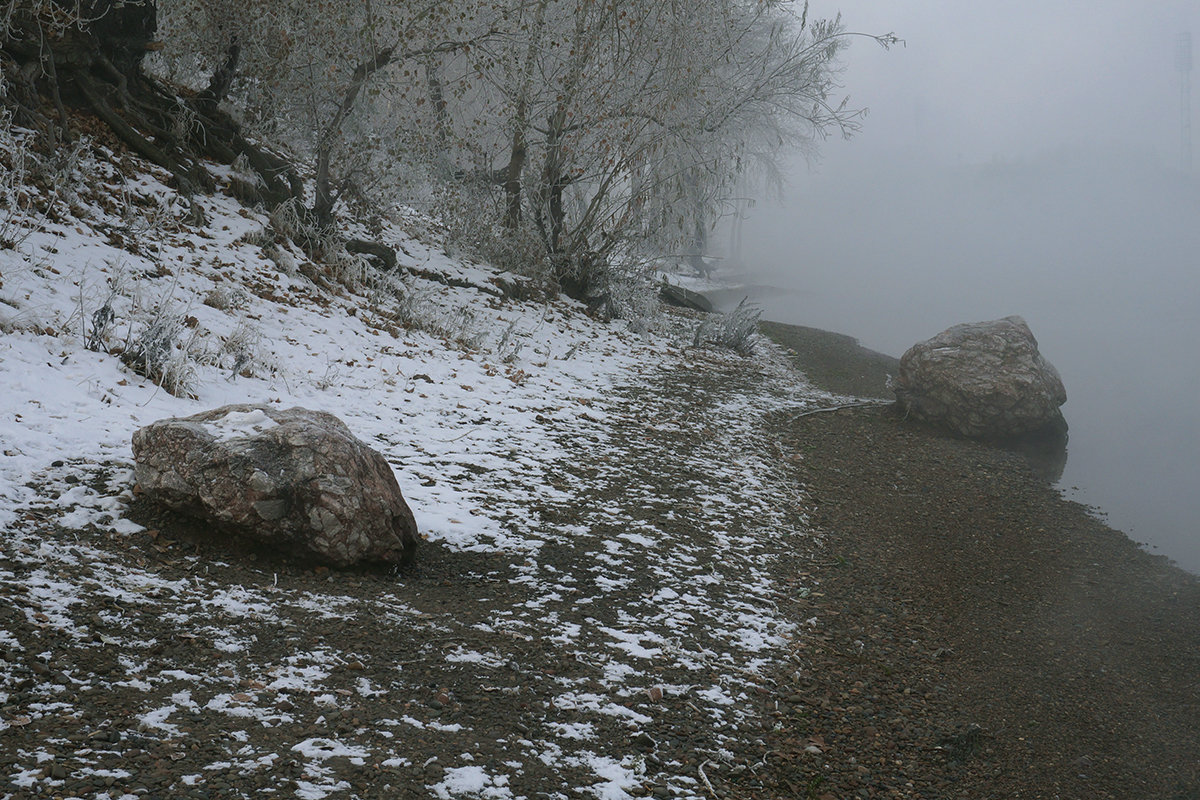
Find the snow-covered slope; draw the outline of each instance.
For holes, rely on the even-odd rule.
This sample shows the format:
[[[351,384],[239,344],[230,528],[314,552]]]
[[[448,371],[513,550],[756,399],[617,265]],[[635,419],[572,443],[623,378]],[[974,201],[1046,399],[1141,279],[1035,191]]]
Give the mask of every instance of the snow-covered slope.
[[[4,417],[0,421],[0,525],[11,523],[41,490],[26,484],[65,477],[79,460],[129,464],[132,431],[158,418],[183,415],[237,401],[317,407],[342,417],[359,437],[383,449],[398,467],[397,477],[427,536],[465,546],[496,541],[501,532],[482,517],[464,525],[485,491],[490,502],[520,504],[523,498],[500,496],[462,471],[463,464],[512,471],[537,467],[552,447],[533,422],[537,414],[566,421],[589,413],[584,403],[600,398],[617,375],[666,357],[671,347],[661,339],[622,334],[621,325],[597,325],[569,301],[501,303],[490,272],[452,260],[435,244],[412,239],[399,226],[385,232],[400,253],[400,276],[378,276],[363,266],[357,290],[330,282],[327,292],[295,268],[305,256],[271,241],[267,248],[287,269],[268,258],[261,243],[272,222],[223,196],[197,198],[209,222],[201,228],[184,222],[186,209],[172,191],[148,174],[130,180],[113,171],[98,203],[76,202],[81,217],[49,222],[12,249],[0,251],[0,352]],[[115,353],[145,341],[151,325],[170,328],[178,318],[174,350],[166,360],[187,397],[176,397],[128,368]],[[75,509],[70,525],[94,519],[81,511],[112,512],[112,498],[92,497],[80,488],[63,501]],[[412,227],[436,231],[436,223],[411,214]],[[409,276],[406,267],[447,281]],[[509,451],[522,454],[517,461],[495,459]]]
[[[707,776],[753,744],[754,687],[779,660],[796,626],[780,612],[773,564],[805,534],[801,490],[787,481],[758,425],[761,415],[822,400],[768,347],[756,360],[686,350],[693,320],[667,315],[650,335],[595,321],[567,299],[519,302],[501,298],[489,270],[445,255],[433,220],[406,211],[382,231],[400,254],[400,269],[388,277],[346,261],[333,276],[269,234],[273,221],[221,195],[195,198],[207,222],[198,226],[160,174],[118,168],[119,159],[103,151],[80,178],[87,186],[53,202],[37,231],[11,239],[0,260],[0,588],[19,597],[0,663],[0,735],[13,734],[0,759],[0,799],[38,792],[112,799],[149,782],[121,756],[120,743],[163,748],[162,790],[175,797],[229,773],[217,796],[250,796],[284,762],[299,764],[297,777],[268,791],[280,797],[385,796],[384,778],[415,796],[566,797],[574,790],[619,799],[661,786],[676,796],[708,795]],[[96,543],[147,534],[126,516],[132,496],[131,435],[141,425],[233,402],[297,405],[333,412],[390,460],[423,535],[442,551],[496,558],[512,566],[507,600],[479,599],[478,611],[451,612],[407,594],[402,578],[366,598],[314,590],[194,555],[155,566]],[[454,689],[427,707],[416,702],[430,690],[414,677],[478,691],[478,720],[445,724],[432,709],[453,705]],[[656,723],[671,730],[679,713],[707,730],[703,755],[642,738]],[[369,619],[376,643],[409,637],[412,658],[400,668],[357,638],[354,650],[334,633]],[[182,639],[212,642],[212,660],[161,654],[164,622]],[[123,734],[77,697],[101,690],[135,723]],[[216,756],[191,746],[192,724],[232,726]],[[109,738],[70,750],[53,732],[57,719]],[[138,353],[173,384],[175,396],[131,368]],[[333,709],[358,709],[377,718],[348,728],[331,723]],[[111,656],[116,673],[71,664],[73,648],[90,652],[80,665]],[[388,774],[363,784],[346,776],[366,763]],[[273,636],[285,637],[288,655],[258,653]],[[535,665],[517,678],[501,674],[520,657]],[[521,724],[504,712],[509,702],[529,710]],[[10,211],[6,231],[20,230],[21,219]]]

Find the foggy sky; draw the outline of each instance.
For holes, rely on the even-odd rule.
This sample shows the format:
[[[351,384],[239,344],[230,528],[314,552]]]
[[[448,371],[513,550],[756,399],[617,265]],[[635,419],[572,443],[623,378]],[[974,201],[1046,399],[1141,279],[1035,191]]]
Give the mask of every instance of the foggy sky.
[[[783,204],[760,202],[742,225],[740,252],[731,246],[727,266],[745,270],[749,283],[783,287],[757,293],[765,318],[850,333],[869,347],[894,355],[952,325],[1018,314],[1026,317],[1046,356],[1061,372],[1069,398],[1063,410],[1072,430],[1064,486],[1080,485],[1079,500],[1108,509],[1113,523],[1200,574],[1200,404],[1200,361],[1194,344],[1200,340],[1200,130],[1194,131],[1194,169],[1185,174],[1180,157],[1180,88],[1175,49],[1178,33],[1191,30],[1194,51],[1200,52],[1200,0],[1022,0],[986,3],[925,0],[846,0],[840,4],[849,30],[897,33],[907,44],[888,52],[863,39],[847,52],[844,80],[852,104],[871,108],[862,132],[850,141],[828,140],[814,166],[797,158]],[[835,0],[819,0],[812,13],[836,14]],[[1192,114],[1195,127],[1200,79],[1193,73]]]
[[[759,202],[742,226],[742,251],[730,254],[729,267],[750,269],[752,278],[808,293],[813,302],[801,306],[790,321],[835,327],[893,355],[953,323],[1015,313],[1036,316],[1064,298],[1076,304],[1094,282],[1116,287],[1119,278],[1138,271],[1144,255],[1157,249],[1161,268],[1195,273],[1196,193],[1180,172],[1180,85],[1175,52],[1178,34],[1189,29],[1200,46],[1200,0],[1088,0],[1017,0],[1005,3],[946,3],[939,0],[844,0],[840,5],[848,30],[900,35],[906,44],[886,51],[869,39],[858,39],[845,55],[844,85],[853,105],[869,107],[862,131],[848,141],[828,139],[814,164],[795,158],[782,203]],[[836,14],[838,0],[817,0],[811,13]],[[1094,315],[1121,302],[1121,292],[1098,300]],[[847,307],[868,312],[863,318],[839,317]]]
[[[942,161],[975,161],[1012,157],[1062,146],[1127,144],[1169,158],[1177,157],[1179,137],[1179,92],[1175,56],[1176,35],[1191,30],[1195,46],[1200,35],[1200,0],[1011,0],[1007,2],[945,2],[941,0],[818,0],[812,12],[829,15],[840,9],[849,30],[876,33],[894,32],[907,43],[887,53],[864,39],[849,50],[844,82],[853,103],[871,109],[865,126],[855,143],[853,158],[861,158],[865,151],[910,151]],[[830,160],[849,156],[848,149],[832,143],[825,150]]]

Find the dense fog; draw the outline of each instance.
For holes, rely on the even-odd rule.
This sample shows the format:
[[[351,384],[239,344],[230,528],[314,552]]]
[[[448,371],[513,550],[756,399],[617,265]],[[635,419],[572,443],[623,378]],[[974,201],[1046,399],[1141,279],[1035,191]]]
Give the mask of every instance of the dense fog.
[[[872,108],[863,132],[851,142],[827,142],[822,163],[795,165],[783,205],[758,204],[740,227],[740,247],[730,246],[729,266],[746,268],[751,282],[780,288],[760,295],[766,317],[850,333],[868,346],[893,355],[955,323],[1024,315],[1048,359],[1060,369],[1068,391],[1069,461],[1062,482],[1070,495],[1108,511],[1112,523],[1194,571],[1200,571],[1200,502],[1194,490],[1200,483],[1200,356],[1200,182],[1186,161],[1181,114],[1181,77],[1175,52],[1180,32],[1200,29],[1200,11],[1195,3],[1099,4],[1017,3],[1000,10],[952,9],[929,2],[846,8],[851,28],[896,30],[908,47],[883,54],[858,45],[849,54],[845,81],[852,98]]]

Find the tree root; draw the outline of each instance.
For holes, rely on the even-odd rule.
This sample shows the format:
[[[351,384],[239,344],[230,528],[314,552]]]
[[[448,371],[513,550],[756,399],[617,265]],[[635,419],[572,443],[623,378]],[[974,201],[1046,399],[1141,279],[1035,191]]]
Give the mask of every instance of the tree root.
[[[78,76],[75,82],[75,86],[87,101],[91,110],[114,132],[121,141],[148,160],[176,174],[183,172],[177,160],[171,158],[130,126],[103,98],[98,88],[89,78]]]
[[[374,260],[378,268],[384,271],[390,271],[396,268],[397,262],[397,257],[394,249],[381,243],[357,239],[351,239],[345,243],[346,250],[351,253],[366,255]]]
[[[35,20],[25,19],[0,45],[0,60],[10,89],[0,101],[13,112],[15,121],[53,138],[46,143],[53,148],[61,140],[52,118],[57,117],[66,137],[67,108],[74,107],[96,115],[131,151],[174,174],[183,193],[215,189],[215,182],[201,163],[202,158],[229,165],[241,155],[262,180],[258,200],[272,208],[287,200],[302,198],[303,185],[288,161],[247,141],[234,119],[217,106],[236,63],[236,51],[229,54],[219,82],[193,97],[183,94],[144,74],[138,62],[124,71],[116,64],[127,64],[104,38],[79,29],[55,39],[44,37]]]
[[[216,182],[203,163],[209,160],[228,166],[241,159],[258,179],[236,181],[231,190],[244,204],[261,204],[271,211],[293,202],[307,220],[316,211],[304,208],[304,184],[288,159],[250,141],[242,132],[239,123],[219,106],[236,72],[239,52],[236,44],[230,47],[207,88],[192,95],[146,75],[140,64],[140,44],[75,28],[57,38],[45,35],[36,18],[15,19],[7,37],[0,40],[0,65],[7,91],[0,95],[0,109],[8,108],[15,123],[39,132],[48,151],[70,140],[68,109],[76,109],[94,115],[132,152],[171,173],[181,193],[189,197],[197,192],[215,190]],[[292,235],[297,244],[314,255],[333,246],[368,256],[378,269],[386,271],[397,268],[396,251],[382,243],[355,239],[346,241],[329,230],[318,236],[312,232],[332,225],[304,225]],[[119,8],[144,8],[148,6],[110,6],[106,26],[121,25]]]

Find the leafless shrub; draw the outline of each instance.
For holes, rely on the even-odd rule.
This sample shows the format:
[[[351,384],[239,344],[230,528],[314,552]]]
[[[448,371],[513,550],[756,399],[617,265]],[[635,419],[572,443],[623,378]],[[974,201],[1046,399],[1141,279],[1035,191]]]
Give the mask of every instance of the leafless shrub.
[[[275,207],[269,215],[269,231],[265,232],[275,234],[268,240],[272,242],[279,238],[292,241],[302,241],[315,238],[317,233],[314,227],[306,221],[306,213],[300,202],[294,198]]]
[[[297,264],[296,259],[289,250],[278,244],[273,243],[263,248],[264,255],[274,263],[281,273],[293,277],[298,273]]]
[[[265,248],[273,246],[276,240],[276,235],[273,228],[269,226],[249,231],[242,235],[238,241],[254,246]]]
[[[217,287],[208,291],[202,301],[204,305],[223,311],[229,311],[232,307],[231,292],[223,287]]]
[[[647,333],[656,329],[661,319],[661,313],[656,290],[645,274],[638,270],[619,269],[610,267],[604,272],[607,285],[607,298],[606,309],[609,317],[625,320],[631,331],[638,333]]]
[[[436,216],[446,222],[447,228],[444,234],[443,249],[449,256],[464,255],[492,266],[498,270],[539,279],[545,279],[550,272],[545,245],[529,224],[520,224],[514,229],[504,229],[500,224],[500,213],[491,194],[461,187],[440,191],[434,206]]]
[[[753,352],[757,339],[758,321],[762,312],[761,308],[748,302],[748,298],[744,298],[733,311],[722,315],[711,315],[700,322],[695,331],[693,339],[693,347],[719,347],[733,350],[744,355],[749,355]]]
[[[244,309],[250,305],[251,295],[241,286],[235,284],[231,286],[220,285],[207,292],[202,304],[224,311],[235,311]]]
[[[31,148],[32,134],[14,129],[10,113],[0,109],[0,250],[15,249],[42,226],[45,218],[45,210],[39,208],[31,183],[40,161]]]
[[[440,306],[434,300],[435,293],[430,289],[408,291],[398,299],[394,314],[396,320],[407,327],[417,329],[446,340],[468,350],[478,350],[487,338],[487,332],[481,326],[476,312],[467,305],[446,309]]]
[[[0,107],[0,250],[16,249],[32,235],[43,229],[47,220],[56,219],[66,205],[77,201],[79,187],[93,183],[83,173],[87,172],[91,140],[85,136],[78,136],[71,142],[49,149],[39,145],[39,133],[15,126],[11,111]],[[0,98],[5,88],[0,83]]]
[[[271,358],[267,355],[263,335],[259,329],[247,320],[242,320],[224,340],[217,352],[218,365],[231,371],[228,380],[233,381],[237,376],[250,377],[257,375],[259,371],[274,372],[274,366]]]
[[[322,391],[326,391],[332,387],[340,385],[342,378],[341,372],[334,361],[330,360],[326,363],[326,370],[321,376],[315,379],[315,385],[318,390]]]
[[[121,354],[121,360],[133,371],[153,381],[173,395],[181,397],[193,396],[197,375],[193,350],[193,337],[188,334],[185,315],[179,312],[169,303],[164,303],[160,309],[146,325],[132,333]]]
[[[114,309],[114,304],[123,293],[125,286],[125,271],[117,266],[108,279],[108,292],[103,303],[90,316],[91,330],[87,335],[85,341],[85,346],[89,351],[98,352],[106,350],[106,340],[113,324],[116,320],[116,313]]]
[[[497,359],[503,363],[512,363],[517,359],[525,343],[516,338],[517,321],[513,320],[502,333],[494,349]]]
[[[339,240],[325,243],[321,248],[322,261],[326,268],[328,275],[336,281],[349,289],[356,290],[362,287],[373,270],[369,267],[369,262],[364,257],[348,252]]]

